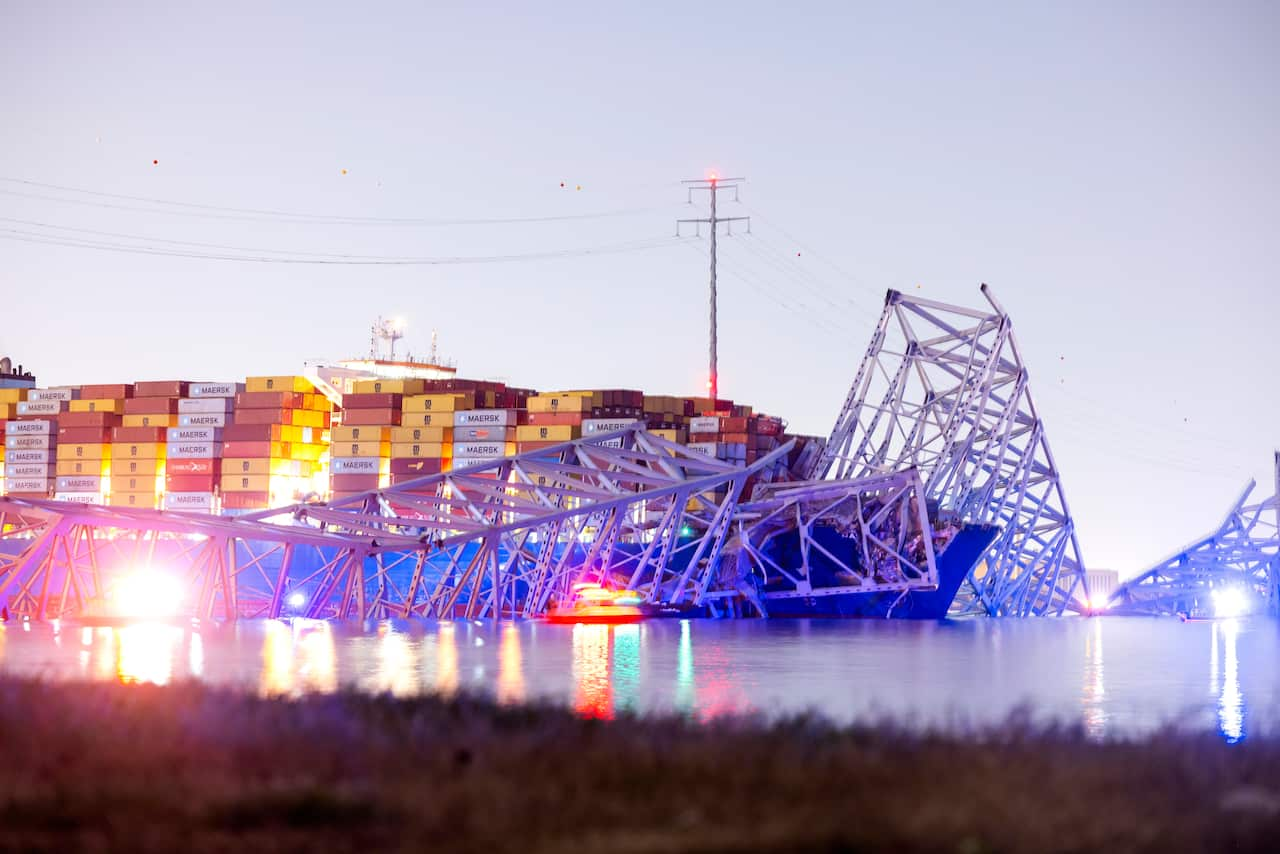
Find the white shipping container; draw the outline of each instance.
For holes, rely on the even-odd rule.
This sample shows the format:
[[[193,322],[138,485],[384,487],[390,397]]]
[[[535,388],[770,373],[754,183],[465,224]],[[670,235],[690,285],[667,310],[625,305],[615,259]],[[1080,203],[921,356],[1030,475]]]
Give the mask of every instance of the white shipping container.
[[[51,388],[47,389],[32,389],[28,391],[27,401],[69,401],[74,399],[78,399],[78,391],[67,388]]]
[[[689,452],[714,458],[718,456],[719,443],[711,442],[700,442],[696,443],[689,443],[685,446]]]
[[[454,457],[451,466],[451,471],[455,472],[472,466],[485,465],[491,465],[495,459],[501,459],[501,457],[497,458],[489,457],[475,457],[465,458]]]
[[[47,493],[51,484],[50,478],[20,478],[6,477],[5,484],[7,493]]]
[[[504,457],[506,453],[506,442],[454,442],[453,447],[454,458],[465,457],[490,459]]]
[[[381,474],[383,462],[381,457],[339,457],[331,459],[330,468],[332,474]]]
[[[56,452],[50,449],[16,449],[12,450],[6,449],[5,454],[5,462],[7,466],[16,463],[43,463],[47,464],[55,461]]]
[[[688,429],[690,433],[716,433],[720,432],[720,418],[717,416],[702,416],[695,417],[690,420]]]
[[[103,499],[100,492],[67,492],[57,491],[54,496],[55,500],[69,503],[88,504],[101,504]]]
[[[228,413],[217,413],[179,414],[179,427],[223,427],[227,425]]]
[[[477,410],[458,411],[454,413],[454,426],[481,426],[496,427],[515,426],[517,422],[516,410],[483,409]]]
[[[18,434],[27,435],[54,435],[53,422],[46,420],[33,420],[31,421],[12,421],[7,423],[5,430],[5,436]]]
[[[220,442],[185,442],[181,443],[168,443],[166,448],[168,459],[198,459],[217,458],[221,456],[222,446]]]
[[[164,510],[179,510],[210,513],[214,512],[214,494],[205,492],[167,492],[164,497]]]
[[[193,398],[233,398],[237,392],[245,391],[244,383],[220,382],[207,382],[189,384],[188,397]]]
[[[207,427],[203,426],[195,427],[182,426],[168,428],[167,435],[167,440],[170,445],[184,443],[205,443],[222,441],[222,429],[215,427]]]
[[[6,449],[47,449],[56,447],[56,437],[50,434],[10,434],[6,432],[4,439],[4,445]]]
[[[17,412],[18,416],[41,415],[57,415],[64,411],[67,405],[64,401],[56,400],[48,400],[36,401],[28,400],[17,403]]]
[[[637,419],[616,419],[604,418],[602,419],[585,419],[582,423],[582,432],[584,436],[588,434],[614,432],[612,431],[623,429],[633,424],[637,423]]]
[[[102,476],[83,475],[81,476],[61,476],[56,478],[56,490],[60,493],[64,492],[71,493],[96,493],[101,491],[102,481]]]
[[[4,466],[5,473],[11,477],[31,478],[52,476],[56,467],[53,463],[45,462],[38,463],[24,463],[12,464]]]
[[[233,410],[233,398],[221,397],[205,397],[203,398],[183,398],[178,401],[178,414],[207,413],[223,413]]]

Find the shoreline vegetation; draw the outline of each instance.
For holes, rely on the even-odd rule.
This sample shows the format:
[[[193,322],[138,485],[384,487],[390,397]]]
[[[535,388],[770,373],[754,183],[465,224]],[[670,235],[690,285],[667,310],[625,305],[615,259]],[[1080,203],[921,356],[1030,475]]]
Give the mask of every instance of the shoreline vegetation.
[[[705,723],[670,715],[588,720],[553,705],[504,706],[478,696],[397,698],[351,692],[276,699],[192,683],[165,686],[54,682],[0,677],[0,851],[257,851],[712,852],[859,851],[980,852],[1273,850],[1280,833],[1280,738],[1267,734],[1230,746],[1212,733],[1164,732],[1125,740],[1091,741],[1082,731],[1012,719],[999,727],[923,732],[885,722],[838,726],[813,715],[781,719],[727,718]]]

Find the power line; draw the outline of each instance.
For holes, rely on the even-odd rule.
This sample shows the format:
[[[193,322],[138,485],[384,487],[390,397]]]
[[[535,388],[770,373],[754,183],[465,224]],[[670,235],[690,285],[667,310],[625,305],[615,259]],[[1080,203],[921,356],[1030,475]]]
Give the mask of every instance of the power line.
[[[134,254],[211,260],[308,265],[385,266],[422,266],[502,263],[624,253],[662,248],[673,244],[669,237],[596,247],[503,255],[383,258],[375,256],[358,256],[325,258],[252,256],[210,252],[198,252],[143,245],[139,246],[119,243],[45,234],[17,229],[0,229],[0,239],[29,243]]]
[[[103,192],[5,177],[0,177],[1,182],[109,199],[169,206],[180,209],[166,210],[83,199],[68,198],[0,189],[0,194],[26,199],[143,213],[253,222],[279,222],[285,224],[393,226],[437,227],[553,223],[633,216],[664,211],[665,207],[639,208],[571,214],[523,217],[472,218],[400,217],[370,217],[305,213],[263,209],[226,207]]]

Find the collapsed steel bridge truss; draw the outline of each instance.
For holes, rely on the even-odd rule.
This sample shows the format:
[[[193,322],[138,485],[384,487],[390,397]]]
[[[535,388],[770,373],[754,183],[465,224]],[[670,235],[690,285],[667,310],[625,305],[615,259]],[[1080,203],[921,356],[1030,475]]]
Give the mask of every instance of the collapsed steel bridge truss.
[[[782,470],[789,443],[745,467],[705,457],[632,427],[323,504],[302,504],[233,517],[0,498],[0,600],[12,615],[37,619],[110,613],[114,582],[136,572],[164,572],[182,583],[181,613],[208,619],[294,615],[317,618],[537,616],[565,598],[574,582],[586,579],[639,592],[654,605],[703,608],[714,614],[766,612],[760,596],[819,596],[834,592],[928,589],[937,582],[922,483],[914,470],[862,481],[769,485],[757,502],[740,501],[748,482],[766,483]],[[833,526],[858,538],[861,555],[824,555],[842,569],[834,580],[814,581],[809,558],[824,550],[813,534],[819,526]],[[768,557],[769,542],[785,531],[796,532],[803,545],[801,566],[780,566]]]
[[[1119,586],[1108,599],[1107,610],[1116,613],[1162,615],[1182,614],[1193,616],[1214,615],[1214,594],[1226,590],[1237,590],[1245,596],[1246,611],[1280,616],[1280,454],[1276,455],[1276,493],[1266,500],[1251,504],[1247,503],[1257,484],[1251,481],[1216,530],[1186,547],[1135,578]]]
[[[1087,600],[1087,581],[1072,519],[1043,425],[1030,396],[1028,377],[1009,317],[983,284],[990,309],[974,310],[888,292],[885,308],[829,440],[811,467],[810,477],[861,478],[915,467],[923,474],[926,497],[964,522],[995,524],[1002,530],[984,561],[972,570],[957,602],[957,611],[998,615],[1059,615],[1068,609],[1082,611]]]

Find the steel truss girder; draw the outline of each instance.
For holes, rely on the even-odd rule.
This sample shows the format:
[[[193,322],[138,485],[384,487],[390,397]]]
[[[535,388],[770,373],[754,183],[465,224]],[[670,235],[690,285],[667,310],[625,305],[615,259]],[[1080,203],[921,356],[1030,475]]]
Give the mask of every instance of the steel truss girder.
[[[868,477],[913,467],[921,471],[926,497],[964,522],[998,524],[1001,532],[984,561],[972,570],[957,602],[959,611],[1014,616],[1059,615],[1068,610],[1084,610],[1088,584],[1074,525],[1043,425],[1030,395],[1027,375],[1009,317],[985,285],[981,288],[991,308],[978,311],[888,291],[883,312],[830,437],[808,473],[812,479]]]
[[[85,613],[102,597],[112,578],[80,578],[81,568],[108,558],[107,576],[149,566],[170,569],[186,583],[184,608],[194,616],[216,620],[295,613],[309,617],[462,616],[532,616],[542,613],[585,572],[640,591],[652,602],[701,606],[712,592],[722,550],[748,479],[767,479],[791,448],[787,444],[746,467],[708,458],[631,426],[622,430],[423,479],[327,504],[303,504],[231,518],[0,497],[0,512],[18,553],[0,557],[0,601],[12,589],[15,612],[34,618]],[[48,586],[64,579],[70,593],[60,596]],[[300,609],[287,601],[301,593],[306,597]],[[397,583],[396,568],[409,578]]]
[[[1280,617],[1280,454],[1276,456],[1277,493],[1253,505],[1247,503],[1257,484],[1251,481],[1213,532],[1193,542],[1117,588],[1108,599],[1107,610],[1117,613],[1161,615],[1213,615],[1212,595],[1217,590],[1233,588],[1243,591],[1250,597],[1249,610]]]

